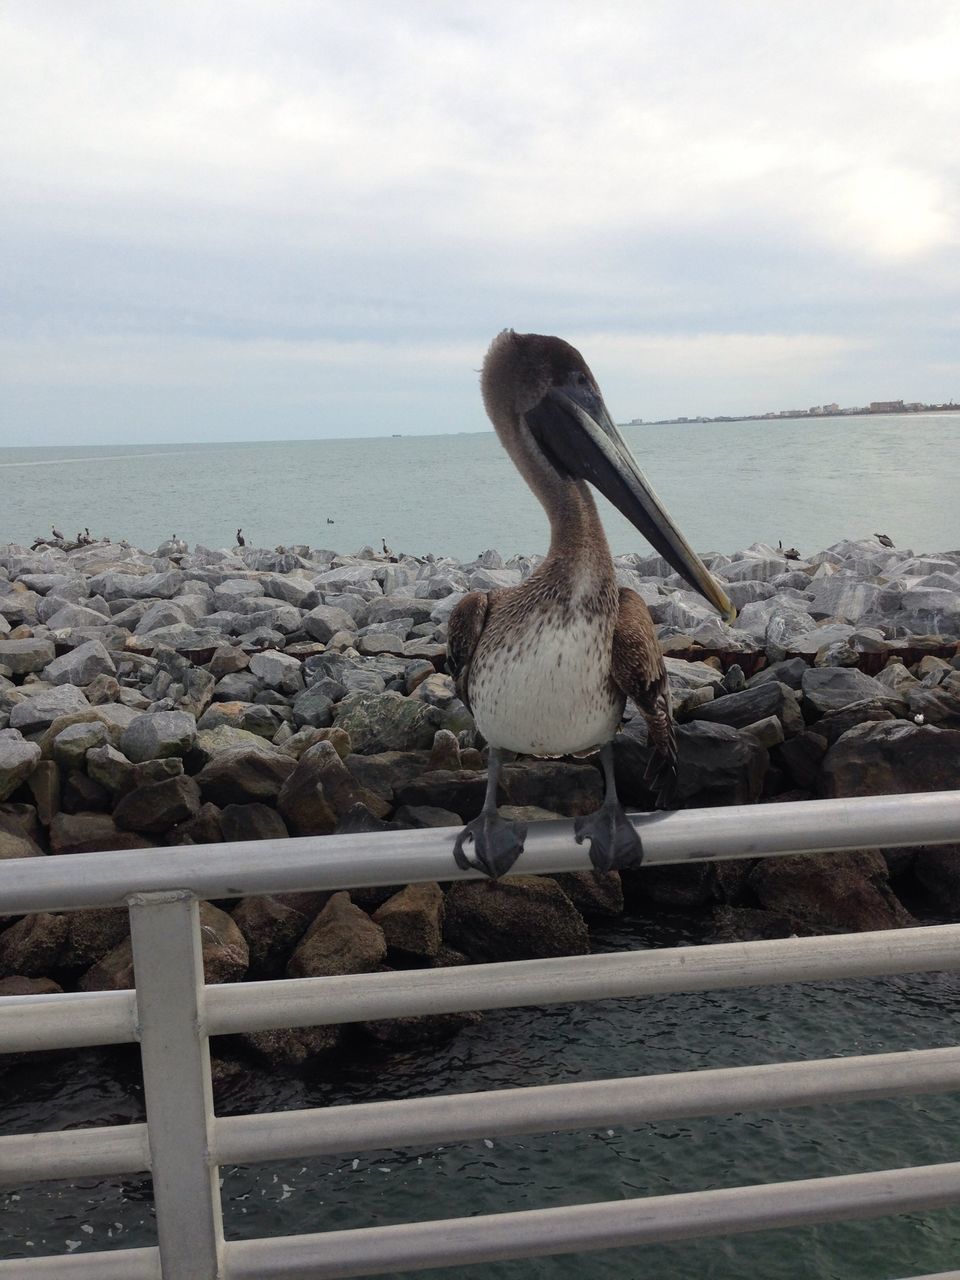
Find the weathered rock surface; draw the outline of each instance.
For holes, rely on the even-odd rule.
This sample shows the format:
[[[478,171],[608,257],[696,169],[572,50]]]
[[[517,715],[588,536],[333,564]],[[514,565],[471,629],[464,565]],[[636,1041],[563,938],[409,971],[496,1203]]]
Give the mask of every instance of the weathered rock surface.
[[[527,876],[508,876],[501,880],[485,882],[464,881],[453,883],[446,893],[444,939],[472,960],[481,962],[539,958],[557,955],[586,954],[589,950],[587,930],[580,913],[555,881]]]
[[[291,957],[287,970],[290,977],[298,977],[373,972],[386,959],[386,943],[383,930],[362,911],[351,903],[349,893],[335,893],[307,931]]]

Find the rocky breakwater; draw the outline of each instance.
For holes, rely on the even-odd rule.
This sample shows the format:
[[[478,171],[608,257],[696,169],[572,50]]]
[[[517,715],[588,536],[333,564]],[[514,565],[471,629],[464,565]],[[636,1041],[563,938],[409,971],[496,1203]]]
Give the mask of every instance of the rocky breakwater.
[[[218,550],[169,544],[152,553],[98,542],[75,549],[0,547],[0,858],[29,857],[170,845],[462,824],[480,811],[485,783],[485,750],[445,668],[446,621],[463,592],[520,583],[538,560],[488,551],[469,564],[442,557],[386,559],[366,547],[353,556],[309,548]],[[617,575],[648,602],[665,653],[679,728],[679,805],[697,806],[954,788],[960,777],[960,552],[918,556],[868,540],[839,544],[800,562],[760,543],[736,555],[705,557],[741,612],[730,629],[655,556],[618,556]],[[372,891],[276,895],[202,906],[207,981],[368,971],[584,952],[589,949],[588,923],[638,903],[645,909],[697,908],[712,916],[720,938],[883,927],[912,923],[910,907],[948,918],[960,910],[960,847],[887,853],[866,849],[838,859],[796,858],[594,875],[414,886]],[[133,980],[125,911],[111,910],[10,917],[0,901],[0,993],[127,987]],[[577,816],[596,808],[603,784],[594,762],[519,760],[504,769],[500,804],[528,819]],[[247,1036],[244,1051],[296,1066],[337,1049],[347,1029],[321,1028]],[[643,809],[644,724],[628,704],[626,725],[615,743],[618,784],[626,804]],[[476,1014],[363,1025],[358,1033],[389,1044],[451,1034]]]

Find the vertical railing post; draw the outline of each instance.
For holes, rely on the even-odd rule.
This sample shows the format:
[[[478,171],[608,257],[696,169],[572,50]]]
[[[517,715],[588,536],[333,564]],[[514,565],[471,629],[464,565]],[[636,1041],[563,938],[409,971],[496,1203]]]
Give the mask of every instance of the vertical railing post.
[[[223,1238],[218,1168],[210,1159],[213,1106],[209,1051],[204,1012],[204,982],[198,902],[188,891],[133,894],[128,897],[148,1132],[161,1264],[164,1280],[217,1280],[221,1273]]]

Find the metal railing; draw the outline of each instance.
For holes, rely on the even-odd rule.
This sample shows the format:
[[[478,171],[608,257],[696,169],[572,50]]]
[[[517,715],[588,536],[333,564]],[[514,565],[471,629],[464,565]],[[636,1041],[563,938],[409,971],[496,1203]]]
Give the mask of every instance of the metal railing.
[[[310,838],[10,860],[0,863],[0,903],[5,914],[127,905],[130,918],[136,990],[0,998],[0,1052],[140,1042],[147,1123],[0,1137],[0,1185],[43,1179],[149,1172],[153,1179],[158,1247],[0,1261],[0,1276],[35,1280],[287,1280],[357,1276],[864,1218],[960,1204],[960,1162],[538,1210],[242,1241],[224,1241],[218,1165],[743,1111],[960,1090],[960,1047],[626,1078],[222,1118],[214,1115],[208,1042],[210,1035],[456,1011],[960,968],[960,925],[536,960],[439,969],[204,986],[198,901],[265,893],[477,878],[454,867],[450,828],[374,835]],[[950,842],[960,838],[960,791],[678,812],[637,818],[649,865]],[[586,869],[590,864],[567,822],[532,823],[519,871],[537,874]],[[927,1280],[960,1280],[957,1270]]]

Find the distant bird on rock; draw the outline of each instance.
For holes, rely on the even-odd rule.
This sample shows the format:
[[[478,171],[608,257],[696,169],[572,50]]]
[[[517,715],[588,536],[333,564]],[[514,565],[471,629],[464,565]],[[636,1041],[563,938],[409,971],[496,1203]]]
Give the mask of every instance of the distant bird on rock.
[[[395,557],[395,553],[390,549],[386,543],[385,538],[381,538],[382,544],[383,554],[388,557]]]
[[[887,548],[894,548],[895,544],[888,535],[880,533],[875,533],[874,535],[881,545]]]
[[[800,552],[794,547],[783,549],[782,540],[778,542],[778,547],[785,559],[795,561],[800,559]]]
[[[64,534],[60,531],[54,526],[51,526],[52,530],[52,534],[55,539],[62,541],[64,540]]]
[[[238,528],[236,534],[236,542],[239,547],[244,547],[246,543],[245,539],[242,534],[242,528]]]
[[[335,522],[332,518],[328,517],[326,519],[326,523],[331,525],[335,523]]]

